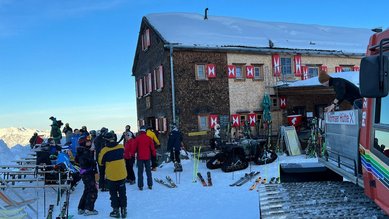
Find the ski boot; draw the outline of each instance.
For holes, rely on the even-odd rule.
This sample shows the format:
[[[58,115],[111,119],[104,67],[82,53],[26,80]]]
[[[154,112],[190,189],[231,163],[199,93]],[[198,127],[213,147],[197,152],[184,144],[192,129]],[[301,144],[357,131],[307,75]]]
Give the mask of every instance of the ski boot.
[[[85,210],[84,215],[84,216],[97,215],[98,215],[98,211],[96,210]]]
[[[118,208],[114,208],[112,212],[111,212],[109,216],[112,217],[116,218],[120,218],[120,213]]]
[[[182,165],[180,163],[176,162],[174,164],[174,172],[182,172],[183,170]]]
[[[126,207],[122,207],[121,210],[121,216],[122,218],[126,218],[127,216],[127,211]]]

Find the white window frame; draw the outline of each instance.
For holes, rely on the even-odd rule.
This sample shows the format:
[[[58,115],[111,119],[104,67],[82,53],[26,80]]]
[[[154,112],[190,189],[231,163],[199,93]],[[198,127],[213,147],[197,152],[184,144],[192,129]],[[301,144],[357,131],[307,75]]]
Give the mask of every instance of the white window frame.
[[[205,131],[209,130],[209,115],[207,114],[202,114],[198,115],[198,130],[201,131]],[[205,122],[205,125],[203,126],[202,127],[202,122]]]
[[[196,80],[208,80],[208,78],[206,72],[206,65],[204,64],[195,64],[195,72]],[[200,74],[200,69],[202,69],[203,73],[204,76],[202,78]]]

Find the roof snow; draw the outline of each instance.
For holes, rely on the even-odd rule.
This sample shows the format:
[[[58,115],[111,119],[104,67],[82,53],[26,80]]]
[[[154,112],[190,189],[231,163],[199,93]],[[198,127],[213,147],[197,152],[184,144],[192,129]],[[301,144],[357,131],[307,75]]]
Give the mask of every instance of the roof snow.
[[[149,22],[161,35],[167,43],[178,44],[182,46],[198,47],[242,47],[269,48],[269,39],[274,44],[273,48],[292,49],[336,51],[346,53],[365,53],[367,44],[372,33],[369,29],[327,26],[311,24],[302,24],[249,20],[235,17],[209,16],[205,21],[202,15],[193,13],[160,13],[156,14],[150,14],[145,16]]]

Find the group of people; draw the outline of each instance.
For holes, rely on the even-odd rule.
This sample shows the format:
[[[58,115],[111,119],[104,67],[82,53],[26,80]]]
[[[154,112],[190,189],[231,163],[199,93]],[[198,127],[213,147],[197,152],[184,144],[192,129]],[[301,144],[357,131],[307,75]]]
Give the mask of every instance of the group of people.
[[[92,130],[88,132],[86,125],[79,129],[72,129],[67,122],[61,132],[65,134],[66,142],[62,148],[66,148],[71,161],[80,168],[79,173],[84,185],[84,190],[79,202],[78,209],[78,214],[87,216],[92,215],[97,215],[98,213],[94,206],[98,196],[98,189],[103,192],[109,191],[112,210],[110,216],[116,218],[125,218],[127,215],[127,207],[126,182],[132,185],[136,183],[136,177],[133,168],[136,158],[138,170],[137,175],[137,185],[139,190],[143,190],[144,186],[143,172],[146,172],[147,180],[146,178],[147,188],[151,190],[153,185],[152,176],[152,171],[157,171],[157,156],[156,149],[160,147],[160,142],[155,131],[150,127],[141,126],[136,136],[131,130],[130,124],[126,126],[122,136],[119,140],[114,131],[110,131],[104,127],[97,131]],[[177,126],[172,126],[172,130],[169,136],[168,143],[168,149],[171,153],[171,157],[175,164],[180,166],[180,156],[179,152],[183,146],[181,133],[178,130]],[[58,137],[59,130],[63,124],[53,117],[49,117],[53,122],[51,126],[52,128],[50,140],[53,145],[60,145],[62,135]],[[38,144],[43,139],[35,133],[30,143]],[[57,151],[62,149],[55,147]]]

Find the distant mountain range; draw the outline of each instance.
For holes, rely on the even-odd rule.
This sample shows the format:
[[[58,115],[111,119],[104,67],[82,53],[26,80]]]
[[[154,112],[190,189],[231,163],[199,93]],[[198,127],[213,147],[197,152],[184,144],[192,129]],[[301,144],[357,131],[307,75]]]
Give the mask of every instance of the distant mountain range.
[[[50,131],[43,131],[35,129],[23,128],[24,127],[18,128],[11,127],[9,128],[0,128],[0,140],[1,140],[6,144],[8,148],[12,148],[19,145],[24,146],[29,145],[29,141],[35,132],[39,135],[43,135],[44,138],[48,138],[50,135]]]

